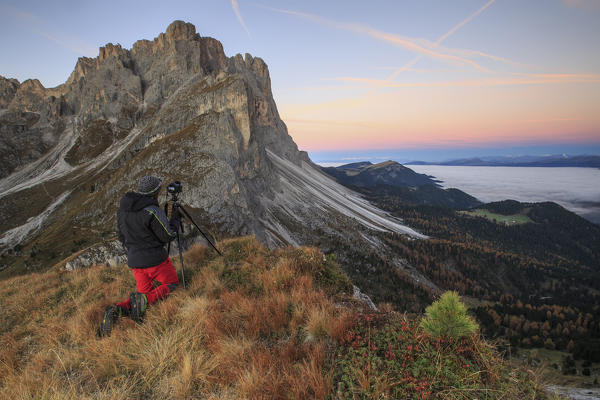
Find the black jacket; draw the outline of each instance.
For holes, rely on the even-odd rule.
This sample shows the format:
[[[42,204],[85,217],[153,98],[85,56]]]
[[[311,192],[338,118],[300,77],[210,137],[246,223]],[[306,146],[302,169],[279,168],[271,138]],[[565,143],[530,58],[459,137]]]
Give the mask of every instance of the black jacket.
[[[160,207],[156,198],[147,196],[132,192],[127,192],[121,200],[117,214],[118,224],[118,237],[127,250],[128,265],[133,268],[146,268],[158,265],[167,259],[168,255],[165,244],[176,238],[176,221],[168,222],[165,213]]]

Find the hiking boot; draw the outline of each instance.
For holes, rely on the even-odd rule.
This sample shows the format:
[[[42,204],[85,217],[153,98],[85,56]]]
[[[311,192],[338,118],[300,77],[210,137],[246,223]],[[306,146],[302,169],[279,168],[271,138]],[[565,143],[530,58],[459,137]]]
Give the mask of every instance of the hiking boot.
[[[110,336],[111,331],[118,318],[122,315],[122,308],[116,305],[111,305],[106,308],[103,317],[102,321],[98,329],[97,334],[99,337]]]
[[[130,309],[124,308],[120,306],[116,306],[118,307],[120,311],[119,316],[122,317],[129,317],[130,315]]]
[[[141,323],[145,312],[147,307],[148,301],[146,295],[142,293],[132,293],[130,296],[130,306],[131,304],[130,313],[130,318],[137,323]]]

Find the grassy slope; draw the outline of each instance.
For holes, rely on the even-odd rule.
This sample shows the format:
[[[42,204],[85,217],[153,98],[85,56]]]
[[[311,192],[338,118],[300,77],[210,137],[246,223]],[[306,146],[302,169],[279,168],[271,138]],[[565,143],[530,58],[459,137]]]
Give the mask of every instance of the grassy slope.
[[[0,398],[111,398],[201,398],[205,399],[338,398],[474,398],[499,398],[510,399],[545,398],[525,371],[510,369],[481,338],[475,337],[452,343],[436,341],[417,328],[417,319],[389,311],[375,314],[364,313],[349,295],[351,284],[337,265],[313,248],[266,250],[255,239],[249,237],[225,241],[218,244],[226,256],[217,258],[203,247],[195,247],[185,255],[188,290],[176,290],[169,298],[150,307],[145,322],[139,326],[127,319],[121,320],[109,338],[96,339],[95,331],[104,306],[126,297],[135,284],[129,268],[94,267],[74,272],[54,270],[11,278],[0,283],[0,347]]]
[[[127,161],[117,170],[98,168],[80,176],[81,171],[76,170],[68,175],[4,197],[0,203],[0,223],[7,229],[22,225],[31,217],[38,215],[59,195],[68,190],[73,190],[71,194],[43,224],[43,229],[29,239],[0,255],[0,279],[33,272],[40,272],[78,251],[85,249],[92,244],[115,239],[115,218],[118,201],[114,201],[131,189],[122,182],[131,182],[142,176],[154,172],[149,170],[138,170],[136,175],[132,172],[140,165],[148,165],[147,158],[160,155],[168,159],[167,154],[177,154],[194,145],[182,145],[184,138],[195,133],[202,124],[203,117],[194,120],[182,129],[156,141],[139,152],[134,158]],[[211,155],[198,152],[184,164],[179,163],[164,166],[161,176],[166,183],[180,178],[181,168],[202,158],[211,159]],[[194,219],[213,229],[218,227],[205,220],[202,213],[190,208]],[[195,172],[200,175],[209,172],[195,165]],[[103,121],[94,121],[91,125],[97,125]],[[107,193],[114,190],[118,193]]]

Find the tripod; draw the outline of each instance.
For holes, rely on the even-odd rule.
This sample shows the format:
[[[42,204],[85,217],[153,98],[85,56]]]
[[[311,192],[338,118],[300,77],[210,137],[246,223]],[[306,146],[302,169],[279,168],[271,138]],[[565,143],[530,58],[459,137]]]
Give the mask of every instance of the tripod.
[[[207,236],[200,228],[196,223],[191,216],[183,206],[183,205],[179,203],[177,193],[175,192],[171,192],[171,196],[172,208],[174,214],[176,211],[180,211],[198,230],[214,250],[222,257],[222,254],[215,246],[210,240]],[[177,239],[179,255],[181,263],[182,271],[182,278],[183,288],[186,288],[184,268],[184,262],[182,252],[181,235],[184,232],[182,220],[179,218],[179,225],[176,230]],[[165,214],[168,214],[168,203],[165,203]],[[169,242],[168,247],[168,253],[170,253],[170,248],[171,242]]]

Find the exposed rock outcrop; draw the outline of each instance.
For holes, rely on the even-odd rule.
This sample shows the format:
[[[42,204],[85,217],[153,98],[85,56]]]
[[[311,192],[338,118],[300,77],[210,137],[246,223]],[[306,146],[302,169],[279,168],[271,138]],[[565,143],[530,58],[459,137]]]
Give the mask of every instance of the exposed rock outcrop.
[[[361,292],[359,288],[357,286],[353,285],[353,298],[363,303],[369,309],[374,311],[378,311],[378,309],[369,296]]]
[[[2,161],[0,164],[0,178],[7,176],[17,168],[32,162],[40,158],[57,144],[58,138],[64,128],[61,121],[57,121],[52,125],[42,126],[39,124],[40,114],[33,112],[11,109],[0,112],[0,158]]]
[[[17,79],[8,79],[0,76],[0,109],[6,109],[14,97],[16,92],[20,85]]]
[[[85,250],[80,254],[72,258],[65,263],[64,270],[73,271],[80,268],[84,268],[96,265],[100,265],[113,266],[122,265],[127,263],[127,259],[125,250],[121,244],[117,241],[111,241],[106,243],[95,245],[90,248]]]

